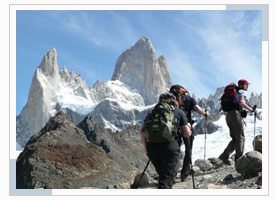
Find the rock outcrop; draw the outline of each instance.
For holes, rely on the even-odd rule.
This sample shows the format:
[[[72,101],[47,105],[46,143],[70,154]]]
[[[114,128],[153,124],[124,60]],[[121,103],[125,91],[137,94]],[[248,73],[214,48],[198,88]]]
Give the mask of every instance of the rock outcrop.
[[[122,170],[127,171],[131,171],[136,169],[143,168],[146,162],[147,162],[147,158],[144,154],[144,150],[141,141],[139,131],[137,126],[131,127],[121,132],[117,131],[118,132],[113,132],[109,129],[105,129],[103,125],[95,124],[92,119],[90,115],[89,115],[77,126],[83,130],[88,140],[94,144],[102,148],[104,152],[111,157],[114,162],[118,163]],[[140,139],[138,143],[137,139]],[[152,172],[154,170],[149,170]]]
[[[53,118],[51,118],[44,128],[32,136],[26,145],[24,150],[17,159],[16,164],[16,186],[18,189],[23,188],[27,189],[34,188],[81,188],[86,187],[105,188],[111,185],[122,185],[126,183],[130,183],[133,179],[136,172],[141,171],[148,158],[143,153],[141,143],[140,147],[124,138],[123,134],[117,133],[112,133],[101,126],[94,125],[89,116],[80,123],[79,129],[64,113],[60,112]]]
[[[75,125],[61,112],[51,119],[41,131],[33,135],[28,142],[23,152],[19,156],[16,162],[16,185],[17,189],[46,188],[77,188],[81,186],[82,181],[87,181],[95,179],[98,176],[105,173],[113,163],[110,157],[103,152],[96,145],[92,144],[86,139],[85,135],[81,129],[77,129]]]
[[[150,40],[145,37],[141,37],[133,46],[120,55],[116,63],[114,72],[112,76],[112,80],[119,80],[133,88],[137,89],[141,95],[144,99],[146,105],[150,105],[156,103],[160,94],[167,91],[171,87],[172,83],[168,70],[167,64],[164,56],[161,56],[158,60],[156,57],[155,51],[153,46]]]

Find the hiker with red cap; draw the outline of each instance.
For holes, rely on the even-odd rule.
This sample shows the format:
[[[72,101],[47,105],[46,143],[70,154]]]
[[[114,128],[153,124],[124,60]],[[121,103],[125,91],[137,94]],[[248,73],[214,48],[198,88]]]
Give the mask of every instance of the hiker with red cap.
[[[252,108],[246,104],[246,101],[245,101],[249,84],[248,80],[242,79],[238,81],[238,86],[232,85],[228,85],[225,89],[224,94],[221,99],[222,110],[227,111],[226,118],[226,122],[228,127],[230,131],[230,135],[232,139],[227,146],[223,153],[219,157],[224,163],[230,165],[231,163],[228,158],[235,150],[236,152],[235,157],[235,161],[240,158],[243,154],[244,150],[244,143],[245,139],[244,132],[244,123],[243,119],[247,114],[246,110],[257,113],[257,110]],[[232,99],[229,105],[230,95],[234,96],[234,100]]]

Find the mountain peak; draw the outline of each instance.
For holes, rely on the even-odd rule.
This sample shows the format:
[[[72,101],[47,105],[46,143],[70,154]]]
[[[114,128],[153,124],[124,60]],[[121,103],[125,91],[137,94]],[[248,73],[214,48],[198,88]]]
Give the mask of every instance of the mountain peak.
[[[143,36],[130,48],[136,48],[140,49],[144,51],[147,51],[150,55],[155,57],[156,56],[155,54],[155,50],[150,39],[144,36]]]
[[[160,59],[161,60],[157,60],[154,48],[150,40],[143,35],[134,45],[121,54],[116,63],[114,72],[111,80],[119,80],[132,88],[137,89],[140,94],[144,98],[146,105],[150,105],[156,103],[157,100],[160,93],[166,92],[168,87],[169,89],[172,82],[167,69],[167,64],[163,55]]]
[[[151,41],[150,40],[150,39],[144,36],[143,36],[135,43],[138,44],[145,44],[152,45]]]
[[[59,72],[57,62],[57,52],[55,48],[53,46],[53,48],[45,53],[41,63],[38,68],[41,69],[41,70],[44,75],[54,77],[52,76],[57,76]]]

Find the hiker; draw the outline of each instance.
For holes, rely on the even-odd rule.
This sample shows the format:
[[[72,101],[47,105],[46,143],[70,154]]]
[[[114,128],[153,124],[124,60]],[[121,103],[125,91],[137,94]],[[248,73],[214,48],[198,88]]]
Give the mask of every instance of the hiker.
[[[192,154],[193,141],[194,139],[193,130],[192,126],[194,122],[192,119],[192,112],[193,110],[197,112],[197,113],[206,117],[210,115],[208,111],[205,112],[197,103],[195,99],[191,97],[189,91],[183,87],[179,85],[174,85],[170,87],[170,92],[173,93],[176,98],[177,99],[181,109],[185,112],[188,122],[188,123],[191,127],[192,134],[191,137],[187,138],[184,137],[183,139],[185,147],[185,154],[183,162],[183,164],[180,177],[181,177],[181,182],[187,181],[191,177],[189,176],[192,172],[191,171],[190,162]]]
[[[228,158],[235,150],[236,152],[235,157],[235,161],[240,158],[243,154],[244,148],[244,143],[245,139],[244,132],[244,123],[243,118],[246,117],[247,112],[241,108],[243,108],[251,112],[253,112],[257,113],[257,109],[252,109],[251,107],[247,105],[245,101],[249,84],[250,84],[247,80],[243,79],[242,79],[238,81],[238,87],[235,87],[236,91],[236,103],[233,104],[237,105],[231,109],[227,109],[229,110],[226,115],[226,119],[227,127],[228,125],[230,131],[230,135],[232,139],[229,143],[224,151],[219,157],[225,164],[230,165],[231,163]]]
[[[153,164],[159,177],[158,189],[171,189],[174,183],[175,183],[174,179],[176,174],[176,168],[179,162],[180,148],[178,144],[178,138],[179,140],[178,132],[179,128],[184,138],[189,138],[191,134],[190,127],[188,126],[185,114],[182,110],[178,108],[178,104],[173,94],[169,93],[164,93],[159,96],[159,103],[155,107],[148,115],[144,121],[140,131],[141,139],[145,149],[146,154],[150,160]],[[161,130],[162,125],[159,123],[162,121],[167,121],[167,124],[173,124],[172,126],[168,125],[168,130],[170,129],[172,130],[168,132]],[[158,111],[158,109],[167,109],[167,113],[171,114],[164,114],[164,111]],[[160,116],[161,116],[160,121],[154,118]],[[170,121],[169,116],[173,117],[173,121]],[[165,120],[163,117],[167,116]],[[161,131],[157,130],[160,129]]]

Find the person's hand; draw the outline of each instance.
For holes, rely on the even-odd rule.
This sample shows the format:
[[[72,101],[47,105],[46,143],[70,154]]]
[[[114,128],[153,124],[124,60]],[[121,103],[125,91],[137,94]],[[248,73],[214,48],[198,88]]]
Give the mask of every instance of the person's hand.
[[[205,115],[203,116],[208,117],[210,114],[208,110],[207,110],[205,110]]]
[[[257,114],[257,112],[258,112],[256,108],[257,108],[257,105],[254,105],[251,112],[253,112]]]

